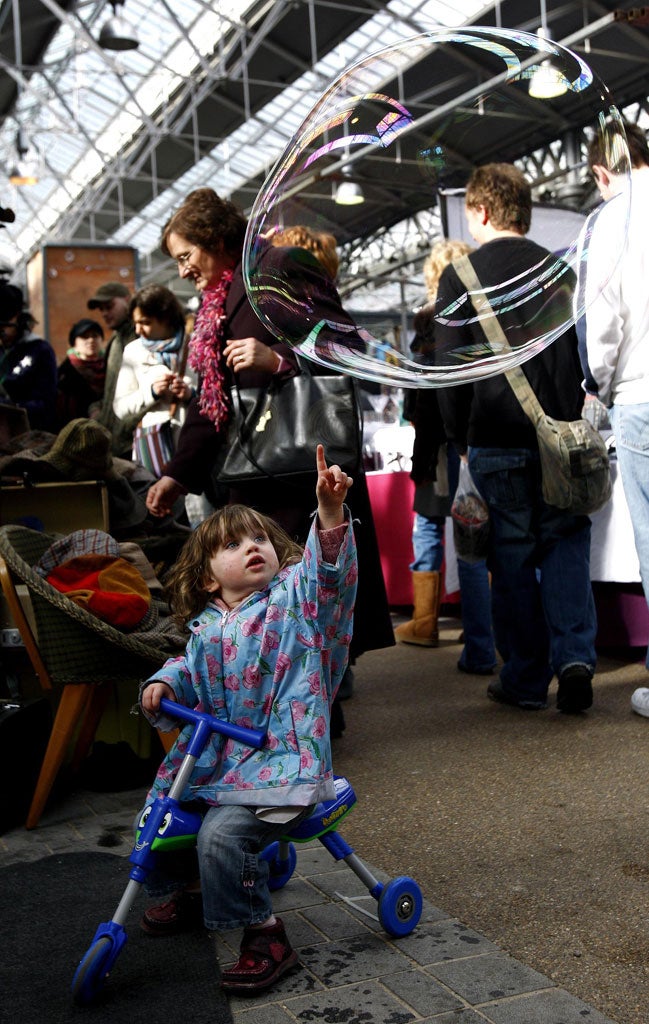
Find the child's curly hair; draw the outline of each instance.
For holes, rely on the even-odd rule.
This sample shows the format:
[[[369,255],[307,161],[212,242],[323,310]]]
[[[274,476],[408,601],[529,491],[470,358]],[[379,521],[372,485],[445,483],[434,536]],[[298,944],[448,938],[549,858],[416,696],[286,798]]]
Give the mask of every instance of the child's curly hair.
[[[277,555],[280,569],[300,561],[304,551],[278,524],[268,517],[244,505],[232,504],[217,510],[198,526],[185,543],[176,562],[165,578],[165,587],[174,618],[180,627],[184,628],[188,620],[202,612],[213,596],[205,587],[210,579],[210,560],[216,552],[230,541],[238,539],[251,530],[260,530],[266,533]]]

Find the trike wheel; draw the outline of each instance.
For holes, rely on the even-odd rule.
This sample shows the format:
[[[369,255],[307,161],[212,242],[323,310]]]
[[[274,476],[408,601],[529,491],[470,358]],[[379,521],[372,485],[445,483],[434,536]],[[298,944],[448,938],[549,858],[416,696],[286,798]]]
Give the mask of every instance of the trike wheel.
[[[109,936],[102,936],[93,943],[81,961],[74,975],[72,986],[72,992],[75,1003],[79,1005],[86,1005],[92,1002],[103,987],[110,967],[112,963],[110,959],[113,943]]]
[[[402,876],[390,881],[381,892],[378,903],[378,915],[381,925],[388,934],[395,936],[404,936],[410,934],[419,922],[422,913],[423,901],[421,891],[417,883],[413,879],[406,876]]]
[[[269,864],[270,870],[268,884],[270,890],[275,891],[284,887],[294,873],[297,861],[297,854],[293,843],[287,844],[286,858],[281,855],[279,841],[267,846],[261,855]]]

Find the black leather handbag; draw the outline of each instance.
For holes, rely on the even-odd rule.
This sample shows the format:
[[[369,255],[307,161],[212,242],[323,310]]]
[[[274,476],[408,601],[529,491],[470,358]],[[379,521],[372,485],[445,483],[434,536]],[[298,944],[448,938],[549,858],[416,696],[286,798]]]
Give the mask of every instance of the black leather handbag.
[[[301,373],[293,377],[274,378],[268,388],[239,388],[235,383],[232,389],[233,414],[223,460],[216,475],[219,484],[227,486],[265,478],[287,478],[315,474],[316,444],[323,443],[328,464],[337,464],[350,473],[355,472],[361,463],[362,440],[362,420],[355,379],[345,375],[315,375],[302,363]]]

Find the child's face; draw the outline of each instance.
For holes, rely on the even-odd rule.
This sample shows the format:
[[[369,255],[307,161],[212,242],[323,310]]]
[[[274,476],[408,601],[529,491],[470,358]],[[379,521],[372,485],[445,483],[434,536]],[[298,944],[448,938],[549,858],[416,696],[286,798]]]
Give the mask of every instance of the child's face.
[[[256,591],[263,589],[277,573],[279,569],[279,561],[274,548],[265,531],[259,527],[251,528],[238,538],[228,541],[224,547],[220,547],[210,559],[210,567],[211,579],[206,586],[209,593],[217,593],[229,606],[233,606]]]

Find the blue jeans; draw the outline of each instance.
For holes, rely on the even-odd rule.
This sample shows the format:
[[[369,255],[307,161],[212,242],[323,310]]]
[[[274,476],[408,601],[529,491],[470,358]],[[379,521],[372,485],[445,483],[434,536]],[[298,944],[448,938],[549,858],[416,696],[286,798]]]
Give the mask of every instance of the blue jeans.
[[[492,623],[491,591],[486,560],[470,563],[458,558],[457,562],[464,641],[464,645],[458,663],[464,670],[476,672],[488,672],[496,667],[496,651]],[[450,494],[454,494],[458,484],[460,459],[454,446],[448,444],[448,473]]]
[[[464,646],[459,659],[459,666],[470,672],[488,672],[496,667],[496,652],[492,625],[491,604],[491,591],[487,566],[485,561],[470,563],[458,558],[457,563],[460,589],[461,613],[464,637]]]
[[[649,403],[629,405],[614,405],[610,411],[611,422],[615,436],[617,458],[625,495],[633,527],[635,544],[640,566],[640,573],[646,600],[649,605],[649,532],[647,524],[649,517]],[[649,653],[648,649],[646,663],[649,669]]]
[[[196,849],[160,855],[154,871],[147,880],[146,889],[151,896],[167,895],[194,881],[200,875],[204,922],[208,930],[226,930],[264,922],[273,912],[268,883],[269,865],[257,855],[268,845],[279,840],[287,831],[310,813],[311,807],[306,808],[289,822],[278,823],[265,821],[254,813],[254,809],[241,805],[203,806],[193,805],[194,809],[206,809],[198,834]]]
[[[526,449],[477,448],[470,449],[469,464],[473,478],[489,507],[491,528],[488,565],[492,573],[492,606],[496,644],[504,663],[500,676],[505,692],[519,701],[545,701],[549,684],[554,674],[558,676],[569,666],[584,666],[594,673],[595,663],[596,615],[590,579],[590,520],[583,516],[575,516],[546,505],[542,498],[540,461],[537,452]]]
[[[445,521],[444,517],[429,517],[416,513],[414,518],[412,536],[412,542],[414,559],[409,568],[412,572],[439,571],[442,565],[444,549],[443,541]]]

